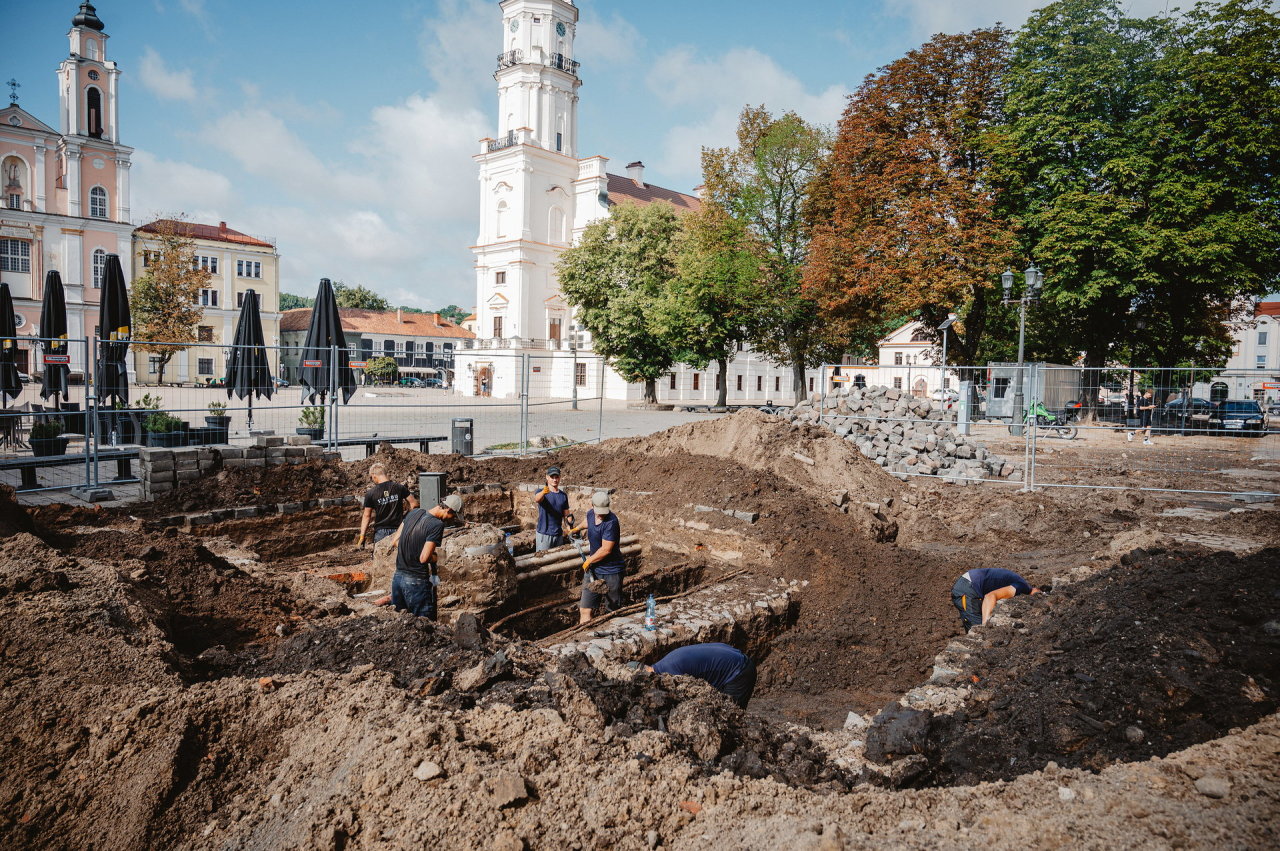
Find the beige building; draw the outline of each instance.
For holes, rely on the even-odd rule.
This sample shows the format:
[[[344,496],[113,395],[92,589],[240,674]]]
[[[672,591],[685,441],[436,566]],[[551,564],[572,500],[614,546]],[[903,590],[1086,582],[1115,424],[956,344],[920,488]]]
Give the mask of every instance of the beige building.
[[[212,273],[208,285],[201,289],[198,300],[204,309],[204,315],[197,327],[197,344],[175,355],[165,370],[165,382],[204,383],[211,379],[225,376],[227,347],[232,343],[245,291],[252,289],[259,294],[264,339],[274,374],[278,374],[278,355],[269,348],[280,344],[279,275],[279,256],[274,243],[228,228],[224,221],[216,226],[169,220],[160,220],[137,228],[133,234],[133,280],[146,273],[151,253],[158,246],[154,234],[171,229],[194,242],[195,262]],[[155,355],[134,349],[134,364],[138,384],[156,383],[160,375]]]

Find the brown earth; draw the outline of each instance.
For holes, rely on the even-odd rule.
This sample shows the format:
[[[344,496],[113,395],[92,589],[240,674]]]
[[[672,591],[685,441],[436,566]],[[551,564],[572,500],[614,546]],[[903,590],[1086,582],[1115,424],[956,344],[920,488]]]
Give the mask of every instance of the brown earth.
[[[222,473],[183,488],[163,505],[109,512],[48,508],[26,513],[0,494],[0,708],[11,721],[0,754],[0,843],[7,847],[386,847],[599,848],[1013,846],[1068,844],[1126,846],[1274,845],[1280,790],[1280,720],[1275,713],[1275,550],[1241,559],[1174,544],[1173,536],[1207,529],[1274,542],[1279,512],[1254,510],[1202,519],[1160,513],[1183,503],[1122,492],[1032,494],[895,481],[835,437],[749,412],[656,435],[557,452],[567,485],[612,486],[624,529],[698,556],[733,546],[742,550],[736,565],[769,576],[810,580],[799,596],[799,621],[763,658],[758,696],[745,714],[696,681],[596,669],[484,631],[473,618],[438,626],[346,599],[336,585],[280,565],[347,563],[355,548],[323,538],[357,514],[331,510],[197,527],[203,538],[147,521],[176,511],[287,501],[363,491],[369,462]],[[946,594],[957,573],[978,565],[1011,566],[1042,582],[1078,564],[1111,565],[1138,542],[1167,545],[1052,596],[1009,605],[1018,623],[992,632],[967,726],[939,730],[936,782],[1008,778],[971,787],[892,791],[861,784],[853,733],[834,732],[848,709],[873,710],[927,678],[934,657],[961,629]],[[445,470],[454,484],[539,482],[547,459],[478,461],[384,449],[393,477],[413,483],[418,469]],[[756,512],[755,523],[688,509],[691,504]],[[1122,737],[1132,718],[1145,730],[1141,747]]]

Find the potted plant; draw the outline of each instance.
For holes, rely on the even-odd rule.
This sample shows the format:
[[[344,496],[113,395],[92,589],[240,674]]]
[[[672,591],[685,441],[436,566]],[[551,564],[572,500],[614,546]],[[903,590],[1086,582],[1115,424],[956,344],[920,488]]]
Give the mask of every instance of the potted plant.
[[[59,419],[51,419],[33,424],[28,439],[34,456],[41,457],[49,456],[64,455],[69,439],[63,436],[63,422]]]
[[[226,415],[227,404],[219,401],[214,401],[209,403],[208,408],[209,414],[205,418],[206,425],[213,427],[224,429],[229,428],[231,418]]]
[[[296,430],[297,434],[308,436],[314,441],[322,440],[324,434],[325,418],[324,408],[320,406],[309,406],[302,409],[299,419],[299,426]]]
[[[156,411],[147,416],[143,425],[146,434],[148,446],[157,447],[166,447],[183,446],[186,442],[185,422],[176,417],[164,412]]]

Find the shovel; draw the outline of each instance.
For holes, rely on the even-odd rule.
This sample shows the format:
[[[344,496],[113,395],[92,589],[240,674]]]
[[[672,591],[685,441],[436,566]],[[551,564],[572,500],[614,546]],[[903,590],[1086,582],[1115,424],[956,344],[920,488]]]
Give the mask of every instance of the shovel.
[[[595,575],[593,569],[588,569],[586,573],[590,588],[593,593],[599,594],[608,589],[603,580],[598,580]],[[579,539],[570,534],[568,537],[570,541],[574,546],[583,562],[585,562],[587,557],[583,550]]]

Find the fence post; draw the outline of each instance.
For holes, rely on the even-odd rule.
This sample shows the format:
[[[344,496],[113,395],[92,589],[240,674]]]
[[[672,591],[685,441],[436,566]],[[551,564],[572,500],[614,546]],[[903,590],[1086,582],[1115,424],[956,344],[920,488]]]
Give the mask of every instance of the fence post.
[[[520,456],[526,454],[528,450],[529,432],[529,404],[528,400],[530,383],[530,357],[527,352],[521,354],[521,371],[520,394],[521,413],[520,436]]]
[[[83,340],[85,347],[84,351],[86,356],[85,413],[86,421],[84,443],[85,465],[85,484],[86,488],[96,484],[96,466],[93,462],[92,457],[96,457],[96,440],[97,410],[88,391],[92,371],[87,361],[91,352],[90,339],[87,335]]]
[[[598,373],[598,409],[597,442],[599,443],[604,439],[603,434],[603,418],[604,396],[605,370],[605,359],[601,356],[596,358]]]
[[[330,392],[329,396],[330,414],[330,422],[329,437],[330,451],[338,451],[338,430],[339,426],[337,408],[338,387],[337,372],[337,344],[331,344],[331,361],[329,383]]]

